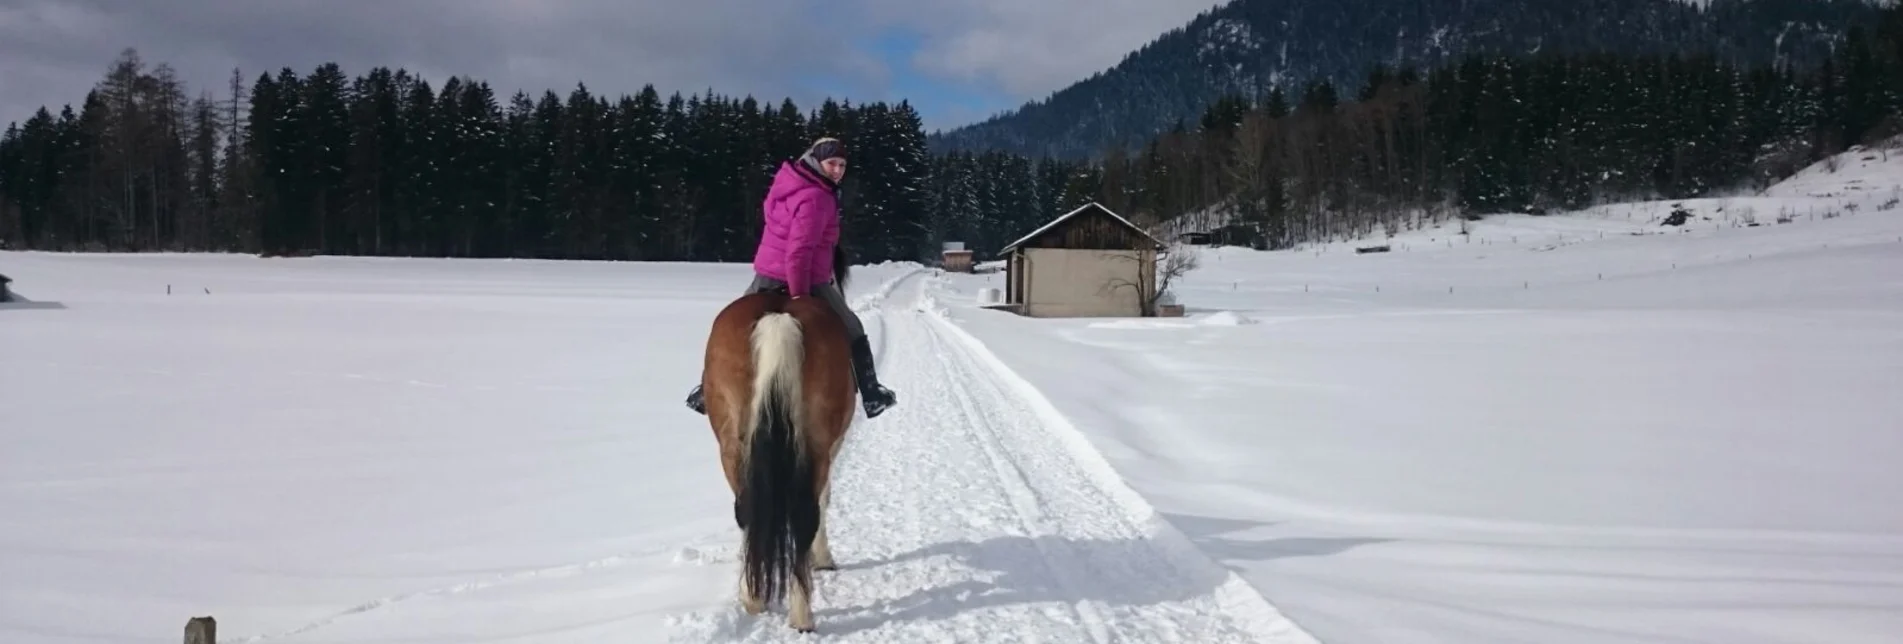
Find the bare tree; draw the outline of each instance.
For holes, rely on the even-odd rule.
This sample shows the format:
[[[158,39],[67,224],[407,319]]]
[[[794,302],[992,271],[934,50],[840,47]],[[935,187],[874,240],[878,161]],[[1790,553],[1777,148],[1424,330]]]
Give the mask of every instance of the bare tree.
[[[1146,317],[1156,317],[1159,305],[1172,294],[1171,288],[1185,275],[1200,267],[1200,255],[1193,246],[1175,242],[1155,256],[1155,274],[1152,284],[1140,283],[1152,281],[1141,275],[1136,282],[1123,278],[1112,278],[1105,283],[1099,292],[1109,292],[1125,288],[1134,289],[1138,294],[1141,314]],[[1110,256],[1123,261],[1140,262],[1143,256],[1115,253]]]
[[[1166,297],[1173,295],[1171,289],[1180,278],[1200,267],[1200,253],[1193,246],[1177,243],[1160,253],[1157,259],[1156,275],[1157,287],[1145,305],[1146,315],[1156,315],[1157,305]]]
[[[1262,111],[1248,114],[1235,130],[1224,168],[1226,178],[1230,183],[1239,221],[1223,222],[1227,224],[1246,224],[1259,231],[1267,231],[1271,208],[1268,203],[1270,195],[1270,182],[1276,180],[1272,175],[1275,124]]]

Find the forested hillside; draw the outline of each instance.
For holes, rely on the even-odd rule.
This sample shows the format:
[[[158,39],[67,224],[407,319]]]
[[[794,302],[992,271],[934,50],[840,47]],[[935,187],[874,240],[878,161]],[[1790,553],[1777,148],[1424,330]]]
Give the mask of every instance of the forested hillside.
[[[1872,31],[1859,24],[1846,32],[1843,47],[1813,70],[1730,65],[1710,56],[1586,54],[1546,54],[1520,57],[1476,56],[1427,72],[1377,70],[1351,95],[1326,82],[1312,83],[1297,98],[1274,93],[1258,104],[1233,96],[1206,112],[1198,125],[1159,137],[1135,155],[1113,154],[1103,162],[1102,193],[1106,205],[1139,219],[1166,219],[1185,212],[1204,220],[1184,223],[1191,230],[1235,222],[1261,232],[1257,244],[1278,249],[1305,241],[1407,228],[1460,213],[1553,211],[1612,201],[1703,196],[1716,190],[1757,188],[1846,147],[1903,133],[1903,9],[1890,8]]]
[[[1471,55],[1574,55],[1607,52],[1634,55],[1707,55],[1729,65],[1789,64],[1809,69],[1836,49],[1849,25],[1871,21],[1876,6],[1865,0],[1413,0],[1234,0],[1158,37],[1108,70],[986,121],[932,135],[932,150],[997,151],[1072,159],[1094,158],[1115,147],[1132,150],[1181,122],[1191,122],[1223,96],[1241,96],[1258,102],[1277,86],[1289,93],[1319,80],[1353,92],[1375,65],[1427,69],[1453,64]]]

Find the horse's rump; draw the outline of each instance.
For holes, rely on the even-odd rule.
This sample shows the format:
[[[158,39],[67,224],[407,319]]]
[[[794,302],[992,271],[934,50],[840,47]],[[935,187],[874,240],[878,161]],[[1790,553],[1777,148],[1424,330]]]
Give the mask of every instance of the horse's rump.
[[[850,368],[850,351],[844,323],[819,297],[793,299],[779,291],[746,294],[729,303],[716,317],[704,357],[703,385],[709,418],[717,433],[739,434],[737,426],[724,429],[730,422],[747,416],[752,407],[750,385],[755,383],[755,336],[763,318],[776,314],[789,315],[799,328],[799,379],[806,392],[803,417],[819,421],[815,426],[832,427],[834,419],[851,416],[854,392]],[[820,439],[830,444],[830,437],[816,436]]]

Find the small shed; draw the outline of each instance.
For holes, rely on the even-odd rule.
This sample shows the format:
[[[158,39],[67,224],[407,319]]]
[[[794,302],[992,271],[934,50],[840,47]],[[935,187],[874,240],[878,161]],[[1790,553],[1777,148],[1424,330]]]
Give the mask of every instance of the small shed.
[[[1164,245],[1132,222],[1094,201],[1061,216],[1001,249],[1006,262],[1005,306],[1029,317],[1143,317],[1156,289],[1156,260]]]
[[[945,242],[942,249],[941,266],[944,271],[968,273],[973,272],[973,251],[966,249],[963,242]]]

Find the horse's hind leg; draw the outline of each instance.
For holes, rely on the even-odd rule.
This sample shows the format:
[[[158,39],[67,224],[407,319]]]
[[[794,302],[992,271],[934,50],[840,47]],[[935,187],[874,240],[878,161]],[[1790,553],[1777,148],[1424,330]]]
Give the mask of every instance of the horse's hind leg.
[[[814,620],[810,603],[810,594],[812,586],[812,572],[810,567],[795,566],[795,581],[789,590],[788,609],[788,622],[791,627],[800,632],[811,632],[815,630]]]
[[[744,554],[746,540],[748,500],[747,492],[740,480],[740,468],[743,461],[740,455],[739,442],[734,440],[723,440],[720,447],[723,469],[734,495],[733,507],[735,521],[741,531],[741,548],[737,551]],[[738,580],[738,597],[744,609],[750,614],[758,614],[764,611],[764,603],[750,586],[743,567]]]
[[[740,569],[738,576],[738,598],[746,614],[755,615],[761,614],[765,609],[765,603],[761,594],[752,587],[744,565]],[[741,545],[738,551],[742,554],[744,560],[746,549],[747,529],[743,526],[741,530]],[[744,499],[736,501],[736,514],[740,513]]]
[[[825,502],[826,478],[830,463],[824,458],[814,465],[813,489],[819,492],[811,505],[795,508],[789,517],[794,541],[796,565],[792,566],[793,579],[789,585],[787,606],[789,625],[800,632],[813,632],[814,624],[810,599],[813,592],[812,572],[820,552]]]
[[[812,555],[812,567],[816,570],[824,570],[829,571],[837,569],[831,553],[828,542],[826,513],[829,506],[829,487],[820,494],[820,515]]]
[[[830,503],[830,475],[833,463],[844,440],[836,440],[823,462],[819,463],[815,469],[817,486],[819,490],[819,514],[811,561],[814,569],[829,571],[836,570],[836,564],[830,551],[828,535],[828,518]]]
[[[738,593],[741,604],[746,613],[753,615],[761,614],[765,609],[765,605],[759,594],[752,587],[743,569],[739,577],[739,589]]]
[[[758,593],[751,587],[743,567],[739,576],[738,598],[748,614],[758,614],[764,611],[765,606]],[[746,520],[746,500],[744,492],[734,500],[735,519],[741,531],[741,538],[742,544],[739,552],[744,553],[745,549],[747,525]]]

